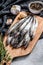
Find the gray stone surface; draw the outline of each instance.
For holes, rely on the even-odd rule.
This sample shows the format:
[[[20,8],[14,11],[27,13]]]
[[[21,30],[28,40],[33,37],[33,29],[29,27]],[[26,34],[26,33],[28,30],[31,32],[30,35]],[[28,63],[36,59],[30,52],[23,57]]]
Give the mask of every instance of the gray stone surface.
[[[35,47],[30,55],[23,57],[22,57],[15,59],[14,60],[11,64],[12,65],[43,65],[43,39],[39,40]]]

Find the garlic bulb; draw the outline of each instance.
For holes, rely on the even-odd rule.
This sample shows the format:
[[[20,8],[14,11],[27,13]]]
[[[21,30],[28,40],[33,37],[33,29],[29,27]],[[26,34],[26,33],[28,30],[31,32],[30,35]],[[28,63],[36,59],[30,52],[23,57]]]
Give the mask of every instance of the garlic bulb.
[[[18,5],[13,5],[11,8],[11,13],[15,15],[16,15],[21,11],[21,7]]]
[[[7,19],[7,20],[6,24],[9,25],[12,23],[12,19]]]

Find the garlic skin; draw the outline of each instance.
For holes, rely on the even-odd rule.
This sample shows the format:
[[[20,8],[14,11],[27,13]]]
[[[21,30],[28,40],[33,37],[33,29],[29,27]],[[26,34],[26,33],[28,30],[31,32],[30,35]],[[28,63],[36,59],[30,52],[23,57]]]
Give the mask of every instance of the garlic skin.
[[[21,10],[21,7],[18,5],[13,5],[11,8],[11,12],[13,15],[17,15]]]
[[[6,24],[9,25],[12,23],[12,19],[7,19],[7,20]]]

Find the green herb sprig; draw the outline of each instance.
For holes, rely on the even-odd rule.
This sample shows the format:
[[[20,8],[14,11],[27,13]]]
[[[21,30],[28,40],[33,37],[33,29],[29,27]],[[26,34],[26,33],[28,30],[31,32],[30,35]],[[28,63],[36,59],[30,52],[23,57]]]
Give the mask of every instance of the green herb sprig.
[[[2,36],[0,34],[0,65],[1,65],[1,63],[3,60],[7,62],[12,59],[11,58],[9,55],[9,52],[7,55],[7,50],[5,50],[3,43]]]

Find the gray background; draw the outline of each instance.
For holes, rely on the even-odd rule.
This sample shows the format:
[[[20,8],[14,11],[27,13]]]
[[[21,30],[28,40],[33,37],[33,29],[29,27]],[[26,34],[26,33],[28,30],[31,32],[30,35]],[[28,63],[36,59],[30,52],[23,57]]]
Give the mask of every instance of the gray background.
[[[42,39],[40,40],[39,40],[33,50],[30,55],[27,56],[14,59],[12,63],[10,64],[13,65],[43,65],[43,39]]]

